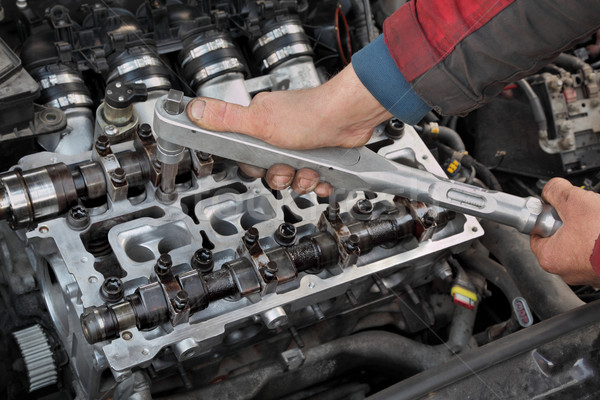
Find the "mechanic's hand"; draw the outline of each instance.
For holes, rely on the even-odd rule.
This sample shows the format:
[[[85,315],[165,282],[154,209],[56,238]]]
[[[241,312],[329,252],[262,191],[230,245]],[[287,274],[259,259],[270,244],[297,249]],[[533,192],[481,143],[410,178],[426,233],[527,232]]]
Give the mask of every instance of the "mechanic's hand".
[[[294,91],[281,91],[257,94],[248,107],[240,106],[209,98],[196,98],[188,105],[187,114],[191,121],[200,126],[209,130],[238,132],[258,138],[278,147],[293,149],[309,149],[325,147],[354,147],[361,146],[367,142],[378,124],[392,117],[379,103],[362,84],[354,72],[351,64],[336,76],[317,88]],[[288,166],[279,164],[271,167],[266,173],[266,180],[273,189],[280,190],[291,186],[297,192],[303,194],[314,190],[318,196],[327,197],[332,193],[332,187],[327,183],[319,181],[319,175],[315,171],[308,169],[295,170]],[[242,164],[242,171],[253,177],[265,177],[265,170]]]
[[[566,282],[572,285],[587,285],[600,286],[600,277],[593,271],[590,259],[596,240],[600,233],[600,195],[571,185],[567,180],[560,178],[554,178],[548,182],[544,188],[542,195],[546,201],[555,207],[563,223],[554,235],[548,238],[542,238],[538,236],[532,236],[530,241],[532,250],[536,255],[542,268],[551,273],[560,275]]]

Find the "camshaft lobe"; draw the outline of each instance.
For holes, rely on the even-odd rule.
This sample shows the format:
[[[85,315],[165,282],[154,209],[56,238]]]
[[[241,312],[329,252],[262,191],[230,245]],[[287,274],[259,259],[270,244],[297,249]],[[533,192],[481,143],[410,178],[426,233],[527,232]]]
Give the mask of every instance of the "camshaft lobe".
[[[193,270],[165,280],[164,276],[170,272],[162,273],[157,281],[139,288],[123,302],[112,306],[91,307],[81,315],[80,320],[85,337],[90,344],[117,338],[121,331],[135,326],[142,331],[152,329],[167,321],[177,319],[174,315],[181,312],[171,306],[174,299],[168,297],[180,289],[185,291],[189,299],[189,314],[200,311],[212,302],[226,298],[236,298],[242,296],[247,296],[260,290],[263,279],[276,282],[277,269],[282,270],[285,264],[294,271],[293,276],[297,277],[299,272],[307,271],[318,273],[340,261],[340,245],[329,232],[318,232],[301,239],[299,243],[291,246],[279,246],[266,250],[265,254],[274,264],[274,277],[258,276],[251,260],[245,257],[238,258],[222,265],[220,269],[203,276],[200,271]],[[368,221],[360,221],[348,226],[353,236],[356,235],[364,248],[363,254],[382,244],[395,244],[408,237],[412,237],[414,230],[414,223],[409,214],[403,213],[400,217]],[[165,288],[176,282],[177,290]]]
[[[90,199],[97,199],[107,195],[107,173],[101,163],[94,161],[67,166],[63,162],[24,171],[17,169],[0,175],[0,220],[8,220],[13,230],[27,227],[36,222],[61,215],[77,204],[81,198]],[[150,159],[141,155],[138,151],[125,151],[114,155],[125,174],[128,184],[132,187],[142,186],[149,181]],[[191,160],[187,151],[179,163],[177,170],[179,174],[184,174],[190,171],[191,165]]]

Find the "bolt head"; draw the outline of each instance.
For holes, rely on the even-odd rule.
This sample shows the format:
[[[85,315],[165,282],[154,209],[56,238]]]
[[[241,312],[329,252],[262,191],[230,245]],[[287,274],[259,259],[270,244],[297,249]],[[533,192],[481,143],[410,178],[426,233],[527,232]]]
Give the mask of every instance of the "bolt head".
[[[110,142],[108,136],[104,135],[100,135],[97,139],[95,145],[95,147],[98,153],[102,156],[107,154],[108,150],[110,147]]]
[[[157,275],[162,276],[166,275],[171,272],[172,263],[172,259],[170,255],[166,253],[162,253],[159,257],[155,266],[155,271]]]
[[[283,223],[279,225],[279,226],[276,232],[275,237],[276,241],[281,245],[290,245],[295,241],[297,233],[296,227],[290,223]]]
[[[208,273],[212,271],[214,264],[214,258],[213,254],[210,250],[205,248],[201,248],[195,252],[193,256],[191,261],[192,267],[198,270],[203,273]]]
[[[371,201],[367,199],[361,199],[357,201],[356,206],[356,211],[362,214],[369,214],[373,212],[373,205]]]
[[[181,311],[188,305],[189,301],[189,297],[188,293],[184,290],[180,290],[176,295],[174,299],[173,300],[173,305],[176,311],[180,312]]]
[[[400,139],[404,134],[405,126],[403,122],[396,118],[391,118],[388,122],[385,127],[385,132],[388,137],[392,139]]]
[[[106,135],[110,137],[113,137],[119,134],[119,129],[114,125],[106,125],[104,129],[105,136]]]
[[[112,183],[116,186],[122,186],[126,184],[126,173],[124,169],[119,167],[112,171],[111,175],[111,179]]]
[[[124,294],[124,290],[123,283],[120,278],[114,277],[107,277],[104,281],[100,289],[100,293],[103,298],[108,301],[115,302],[121,300]]]
[[[359,247],[360,239],[358,235],[354,234],[353,234],[348,237],[346,244],[346,248],[349,252],[353,252],[357,250]]]
[[[250,227],[246,232],[244,236],[244,241],[247,245],[251,245],[255,244],[259,237],[259,233],[257,229],[254,227]]]
[[[80,205],[76,205],[70,209],[67,215],[67,222],[70,227],[75,230],[82,230],[88,227],[90,223],[90,216],[86,208]]]
[[[269,261],[267,264],[262,267],[262,272],[264,279],[268,282],[273,280],[277,277],[276,276],[278,270],[278,266],[276,262],[274,261]]]
[[[138,126],[137,132],[140,139],[145,140],[152,138],[152,129],[150,125],[146,123],[144,123]]]

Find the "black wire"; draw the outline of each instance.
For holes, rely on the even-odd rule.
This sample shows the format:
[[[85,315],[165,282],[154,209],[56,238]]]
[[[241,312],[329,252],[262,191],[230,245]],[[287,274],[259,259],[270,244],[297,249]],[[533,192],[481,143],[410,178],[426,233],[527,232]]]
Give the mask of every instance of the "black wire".
[[[320,63],[329,59],[335,58],[339,57],[339,54],[333,54],[320,58],[319,60],[315,61],[315,66],[316,66]]]
[[[318,45],[319,45],[328,50],[335,53],[338,53],[338,50],[323,43],[319,41],[320,39],[320,34],[318,39],[317,39],[307,34],[307,37],[311,40],[315,42],[316,42],[315,47]],[[313,49],[314,51],[314,48]]]

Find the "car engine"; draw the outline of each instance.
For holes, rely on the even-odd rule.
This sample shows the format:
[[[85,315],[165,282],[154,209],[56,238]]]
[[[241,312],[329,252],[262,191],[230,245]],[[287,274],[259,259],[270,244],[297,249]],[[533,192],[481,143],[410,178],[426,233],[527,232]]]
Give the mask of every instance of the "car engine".
[[[599,392],[596,288],[567,286],[559,277],[543,272],[530,250],[528,237],[510,228],[400,196],[339,187],[330,198],[271,189],[265,181],[247,176],[234,161],[191,148],[178,157],[160,148],[155,131],[155,107],[175,96],[207,96],[246,106],[259,92],[306,89],[320,85],[350,62],[351,56],[378,36],[383,19],[405,1],[313,0],[115,0],[98,2],[2,0],[0,4],[0,277],[2,396],[8,399],[189,399],[193,398],[272,399],[453,398],[593,398]],[[538,198],[547,179],[560,175],[591,191],[600,190],[600,92],[600,56],[595,35],[532,76],[507,87],[496,100],[462,118],[429,113],[419,125],[409,126],[395,119],[377,127],[366,147],[392,161],[484,188]]]

